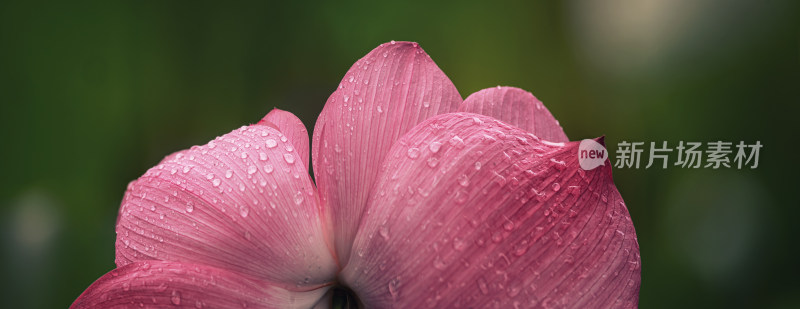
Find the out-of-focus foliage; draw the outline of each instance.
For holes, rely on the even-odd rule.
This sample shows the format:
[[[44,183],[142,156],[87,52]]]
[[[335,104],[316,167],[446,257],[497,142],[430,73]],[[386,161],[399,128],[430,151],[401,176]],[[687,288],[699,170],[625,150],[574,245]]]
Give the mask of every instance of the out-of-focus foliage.
[[[285,3],[253,6],[172,1],[0,3],[0,163],[0,233],[3,305],[12,308],[62,308],[68,306],[91,282],[114,267],[114,223],[125,185],[171,152],[202,143],[242,125],[256,122],[274,106],[298,114],[310,131],[324,103],[350,65],[377,45],[390,40],[418,41],[456,85],[464,98],[476,90],[500,84],[525,88],[543,100],[573,140],[605,135],[612,157],[619,141],[742,141],[763,143],[759,167],[755,170],[665,169],[616,169],[614,177],[632,215],[641,245],[642,273],[641,308],[736,307],[787,308],[800,306],[797,259],[797,208],[796,125],[800,63],[797,4],[787,1],[575,1],[540,3],[498,1],[487,5],[465,1]]]

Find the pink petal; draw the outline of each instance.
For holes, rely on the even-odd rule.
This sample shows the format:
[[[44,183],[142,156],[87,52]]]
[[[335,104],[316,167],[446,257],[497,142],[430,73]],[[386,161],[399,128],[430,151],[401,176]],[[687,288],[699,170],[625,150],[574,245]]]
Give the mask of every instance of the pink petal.
[[[290,112],[278,109],[274,109],[264,117],[259,123],[262,124],[271,123],[288,138],[297,153],[297,157],[301,159],[305,167],[309,168],[309,136],[306,128],[300,119]]]
[[[262,125],[253,125],[235,130],[208,143],[174,154],[130,184],[123,200],[117,223],[116,260],[118,266],[144,260],[162,260],[189,263],[198,263],[248,274],[291,286],[315,285],[329,282],[334,278],[337,267],[323,232],[319,201],[309,175],[286,137],[273,127]]]
[[[459,112],[466,112],[482,114],[495,118],[534,134],[545,140],[555,142],[565,142],[569,141],[566,135],[558,122],[541,102],[529,92],[515,87],[502,87],[498,86],[481,90],[469,96],[459,108]]]
[[[308,308],[320,299],[328,288],[321,288],[300,292],[288,291],[270,283],[256,280],[231,271],[201,265],[159,261],[141,261],[115,269],[94,282],[72,305],[71,309],[88,308],[137,308],[141,307],[156,308],[301,308]]]
[[[330,97],[315,126],[312,149],[314,172],[321,197],[333,223],[337,252],[341,260],[346,260],[353,237],[367,198],[386,153],[397,139],[421,121],[438,114],[455,111],[462,100],[455,87],[431,59],[415,42],[393,42],[381,45],[355,63],[345,75],[338,88]]]
[[[367,307],[507,308],[528,307],[605,308],[633,307],[637,306],[640,281],[639,250],[633,225],[627,210],[612,180],[610,163],[589,171],[582,170],[577,161],[578,142],[563,144],[540,141],[536,136],[491,118],[476,114],[455,113],[434,117],[422,123],[402,138],[389,152],[386,164],[373,191],[353,246],[354,253],[342,272],[343,281],[355,290]]]

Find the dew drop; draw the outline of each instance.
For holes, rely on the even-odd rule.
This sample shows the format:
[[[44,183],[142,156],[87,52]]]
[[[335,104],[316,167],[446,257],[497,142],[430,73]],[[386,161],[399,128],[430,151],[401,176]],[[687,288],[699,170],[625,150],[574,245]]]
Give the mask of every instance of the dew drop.
[[[454,147],[460,149],[464,148],[465,144],[463,140],[463,139],[458,136],[454,136],[449,140],[449,144]]]
[[[418,148],[414,147],[408,149],[407,154],[409,158],[414,159],[418,158],[420,154],[420,150]]]
[[[170,301],[171,299],[172,304],[176,305],[176,306],[181,304],[181,293],[176,290],[174,290],[171,295]]]
[[[430,143],[429,146],[430,151],[434,153],[437,153],[440,149],[442,145],[442,143],[434,141],[435,142]]]
[[[273,148],[277,146],[277,142],[273,139],[267,139],[266,142],[266,146],[269,148]]]
[[[562,171],[565,169],[566,169],[566,165],[564,161],[560,161],[554,158],[551,158],[550,160],[553,167],[555,167],[557,170]]]
[[[559,191],[561,187],[559,183],[555,182],[552,185],[553,192],[554,191]]]
[[[231,170],[227,170],[225,174],[225,178],[230,179],[232,177],[233,173],[233,171]]]
[[[390,294],[393,298],[396,298],[398,294],[398,290],[399,280],[398,278],[393,278],[388,284],[388,290]]]
[[[385,225],[381,225],[379,228],[379,233],[384,240],[388,240],[389,238],[389,234],[388,229]]]
[[[446,267],[447,266],[441,258],[442,257],[438,256],[434,259],[433,264],[434,268],[441,270],[444,270]]]
[[[241,205],[239,209],[239,213],[242,218],[246,218],[248,216],[249,212],[249,207],[245,205]]]
[[[218,187],[220,185],[221,181],[219,178],[215,178],[214,180],[213,178],[212,184],[214,187]]]
[[[513,252],[513,255],[518,257],[524,255],[527,251],[528,250],[527,241],[523,241],[520,245],[517,245]]]
[[[454,249],[458,251],[464,251],[467,245],[466,241],[458,237],[455,237],[453,240],[453,245]]]
[[[489,292],[486,280],[482,277],[480,277],[477,281],[478,287],[482,294],[487,295],[488,295]]]
[[[285,160],[288,164],[293,164],[295,161],[294,155],[287,153],[283,155]]]
[[[303,201],[304,200],[304,196],[303,196],[302,192],[298,191],[295,195],[294,197],[294,201],[296,205],[300,205]]]
[[[499,243],[503,240],[503,236],[501,232],[497,231],[499,232],[495,232],[491,237],[491,240],[495,243]]]
[[[268,174],[273,173],[271,172],[275,169],[274,168],[271,164],[267,163],[264,167],[264,172],[266,172]]]
[[[259,154],[259,158],[261,161],[265,161],[268,160],[268,156],[267,153],[262,153],[264,152],[260,153]]]
[[[255,166],[252,165],[248,167],[247,172],[250,176],[251,175],[255,173],[256,173],[257,169]]]
[[[189,213],[193,212],[194,208],[194,203],[192,201],[188,201],[186,205],[186,212]]]
[[[458,176],[458,180],[459,184],[463,187],[468,187],[470,183],[469,177],[465,174],[460,174],[462,175]]]
[[[514,223],[512,221],[508,220],[504,223],[503,227],[506,231],[510,231],[514,229]]]

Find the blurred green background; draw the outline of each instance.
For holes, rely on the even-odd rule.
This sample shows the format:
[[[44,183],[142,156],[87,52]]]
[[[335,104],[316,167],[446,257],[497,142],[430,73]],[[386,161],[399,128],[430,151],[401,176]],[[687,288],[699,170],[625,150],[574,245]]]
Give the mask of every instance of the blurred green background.
[[[615,180],[633,216],[641,248],[642,266],[641,308],[704,308],[717,307],[800,308],[797,233],[798,207],[797,124],[800,83],[800,37],[796,1],[680,1],[572,1],[541,3],[498,1],[488,5],[467,1],[291,3],[247,5],[167,1],[151,2],[0,3],[0,130],[2,137],[0,188],[1,302],[5,308],[65,308],[96,279],[114,267],[115,216],[126,185],[169,153],[203,143],[240,126],[257,121],[275,106],[298,114],[310,131],[322,106],[350,65],[377,45],[390,40],[418,41],[456,85],[462,96],[495,85],[517,86],[533,92],[557,116],[572,141],[604,135],[612,155],[619,141],[725,141],[763,144],[758,169],[615,169]]]

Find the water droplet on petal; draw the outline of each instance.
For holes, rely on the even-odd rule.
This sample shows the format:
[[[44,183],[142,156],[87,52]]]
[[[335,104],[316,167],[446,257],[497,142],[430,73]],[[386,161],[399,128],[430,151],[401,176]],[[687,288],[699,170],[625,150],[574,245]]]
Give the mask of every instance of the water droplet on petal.
[[[225,178],[231,179],[230,178],[232,177],[233,173],[233,171],[231,170],[227,170],[225,174]]]
[[[555,167],[557,170],[562,171],[565,169],[566,169],[566,165],[564,161],[560,161],[554,158],[551,158],[550,160],[553,167]]]
[[[215,178],[214,180],[213,178],[212,184],[214,187],[218,187],[220,185],[221,181],[219,178]]]
[[[267,139],[266,142],[266,146],[269,148],[273,148],[277,146],[277,142],[273,139]]]
[[[384,240],[388,240],[389,238],[389,234],[388,229],[385,225],[381,225],[379,228],[379,233]]]
[[[396,298],[398,294],[398,290],[399,280],[398,278],[391,279],[388,285],[388,290],[390,294],[393,298]]]
[[[192,201],[188,201],[186,205],[186,212],[189,213],[193,212],[194,208],[194,203]]]
[[[454,249],[458,251],[463,251],[465,248],[466,250],[467,242],[462,239],[458,237],[455,237],[453,240],[453,245]]]
[[[181,293],[176,290],[175,289],[172,293],[170,300],[171,300],[172,304],[176,305],[176,306],[181,304]]]
[[[303,196],[302,192],[298,191],[295,195],[294,197],[294,201],[296,205],[300,205],[303,201],[304,200],[304,196]]]
[[[256,174],[257,168],[257,167],[252,165],[248,167],[247,172],[250,175],[254,174],[255,172]]]
[[[266,172],[268,174],[272,173],[272,172],[274,169],[274,167],[270,164],[269,163],[264,166],[264,172]]]
[[[487,295],[488,295],[489,291],[486,280],[482,277],[481,277],[477,280],[477,284],[482,294]]]
[[[293,164],[295,161],[294,155],[287,153],[283,155],[285,160],[288,164]]]
[[[442,145],[442,143],[434,141],[435,142],[430,143],[429,146],[430,151],[434,153],[437,153],[440,149]]]
[[[408,149],[407,154],[409,158],[414,159],[418,158],[420,154],[420,150],[418,148],[414,147]]]
[[[464,148],[465,144],[463,140],[463,139],[458,136],[454,136],[449,140],[449,144],[454,147],[458,149],[460,149]]]
[[[433,262],[434,269],[435,268],[440,270],[444,270],[446,267],[447,266],[441,258],[440,256],[436,256],[436,257]]]
[[[460,174],[462,175],[458,176],[458,180],[459,184],[463,187],[465,187],[469,186],[470,182],[469,177],[465,174]]]

